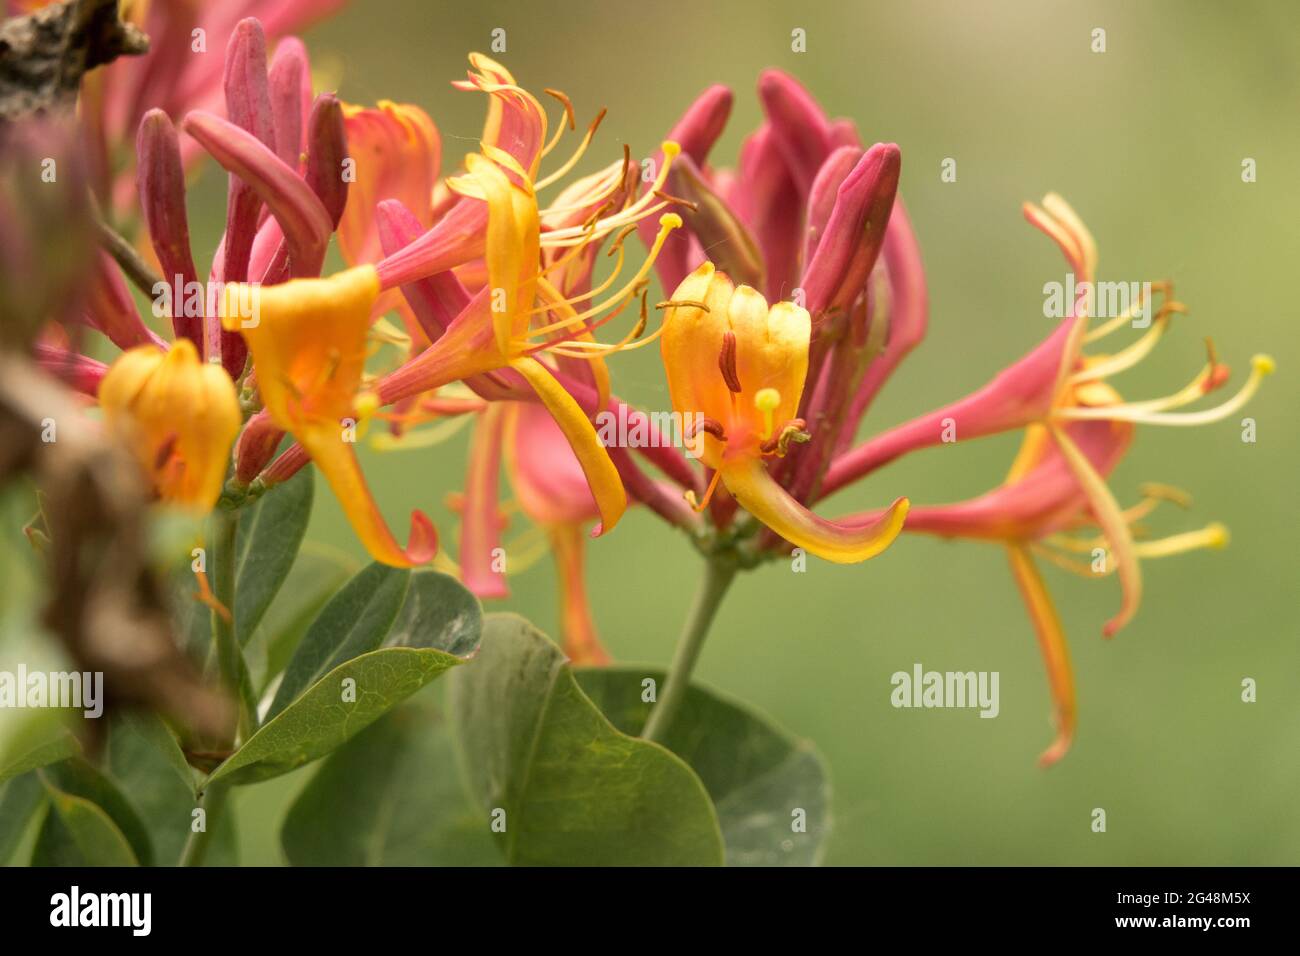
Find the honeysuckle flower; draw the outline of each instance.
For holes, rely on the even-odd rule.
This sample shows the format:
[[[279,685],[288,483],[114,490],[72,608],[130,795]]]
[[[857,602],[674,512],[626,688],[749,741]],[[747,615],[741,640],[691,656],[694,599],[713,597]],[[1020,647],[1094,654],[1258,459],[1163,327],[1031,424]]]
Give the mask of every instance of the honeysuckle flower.
[[[1022,428],[1029,428],[1024,455],[1031,455],[1046,440],[1053,442],[1089,499],[1090,507],[1108,541],[1121,582],[1123,599],[1119,612],[1106,623],[1103,633],[1111,637],[1134,617],[1141,600],[1141,575],[1131,531],[1104,479],[1071,437],[1069,423],[1094,421],[1183,426],[1212,423],[1233,414],[1247,402],[1274,367],[1270,357],[1255,355],[1250,376],[1238,392],[1217,406],[1193,412],[1177,411],[1227,383],[1227,372],[1211,345],[1207,362],[1185,387],[1163,398],[1125,403],[1107,379],[1138,364],[1149,354],[1183,306],[1166,298],[1139,339],[1110,356],[1086,354],[1083,347],[1110,335],[1134,320],[1142,303],[1132,303],[1128,310],[1089,330],[1089,310],[1097,257],[1095,240],[1074,211],[1057,195],[1048,195],[1041,206],[1026,204],[1025,217],[1059,245],[1079,280],[1078,295],[1069,314],[1039,346],[971,395],[881,434],[834,460],[821,489],[826,495],[907,452],[941,443],[947,433],[961,440]],[[1152,290],[1168,296],[1169,283],[1161,283]]]
[[[191,248],[186,209],[182,144],[166,111],[154,108],[142,116],[136,138],[138,194],[149,241],[162,271],[162,290],[152,289],[156,310],[162,302],[176,337],[194,341],[206,360],[219,360],[234,380],[245,373],[246,350],[241,336],[222,330],[211,291],[225,282],[279,283],[291,276],[319,274],[329,236],[342,213],[347,186],[337,172],[344,149],[342,113],[336,98],[324,94],[308,107],[307,61],[300,44],[285,41],[268,67],[264,29],[255,18],[236,23],[227,49],[223,89],[228,121],[207,111],[193,111],[183,121],[190,142],[206,149],[231,173],[225,232],[208,275],[209,288],[204,290]]]
[[[223,90],[230,121],[200,109],[185,116],[183,129],[231,173],[226,229],[203,288],[190,244],[181,149],[172,120],[160,109],[143,116],[137,137],[140,204],[157,260],[167,274],[163,290],[153,289],[156,309],[172,319],[175,338],[167,354],[203,356],[201,381],[222,369],[227,388],[243,391],[235,404],[238,421],[249,416],[236,444],[238,462],[228,490],[236,503],[262,475],[256,494],[314,459],[337,494],[365,546],[376,559],[400,566],[425,563],[437,547],[432,524],[418,511],[413,516],[409,549],[394,542],[368,493],[349,442],[373,407],[361,385],[369,330],[369,311],[353,324],[353,312],[371,308],[379,291],[373,266],[311,286],[287,279],[319,275],[328,242],[345,210],[348,183],[340,173],[347,150],[342,107],[331,93],[310,100],[305,52],[298,43],[284,43],[268,64],[264,32],[259,22],[248,18],[235,25],[226,55]],[[147,340],[166,347],[140,320],[115,265],[105,258],[82,319],[125,347]],[[120,391],[103,387],[119,380],[51,338],[40,347],[40,363],[103,401],[120,398]],[[287,430],[301,443],[285,455],[280,469],[266,467]],[[211,466],[218,493],[229,465],[231,434],[221,449],[221,469]],[[263,358],[248,366],[246,336]],[[334,311],[320,312],[323,301]]]
[[[355,178],[348,189],[348,201],[338,228],[339,251],[350,266],[377,262],[384,256],[377,208],[381,202],[397,202],[413,215],[421,233],[433,226],[433,193],[441,163],[441,140],[435,124],[423,110],[413,105],[382,101],[373,109],[344,103],[343,112],[350,157],[355,165]],[[399,290],[391,289],[382,294],[375,308],[379,315],[397,309],[413,337],[420,346],[429,345]]]
[[[807,374],[811,319],[807,310],[786,301],[769,306],[762,294],[747,286],[736,286],[707,260],[679,285],[665,319],[661,348],[674,408],[685,417],[703,413],[706,433],[701,458],[714,472],[712,490],[719,478],[741,507],[792,544],[839,564],[863,561],[883,551],[897,537],[907,513],[908,500],[900,497],[876,522],[859,525],[841,525],[815,516],[787,493],[769,474],[765,460],[783,457],[792,443],[806,440],[805,422],[796,417]]]
[[[424,513],[413,510],[409,543],[405,550],[394,540],[366,486],[353,446],[357,428],[375,407],[374,395],[361,391],[371,310],[380,289],[374,267],[362,266],[319,280],[300,280],[249,290],[237,284],[226,286],[221,318],[227,330],[244,335],[257,369],[259,394],[272,424],[292,434],[323,473],[362,543],[374,559],[401,568],[427,563],[436,551],[436,532]],[[246,321],[239,303],[251,293],[257,305],[257,322]]]
[[[709,152],[721,133],[730,110],[731,94],[723,87],[710,87],[685,113],[670,135],[683,144],[683,154],[668,182],[670,192],[686,200],[685,228],[668,239],[655,265],[666,288],[678,288],[709,255],[717,269],[738,284],[760,290],[768,300],[792,299],[809,316],[803,379],[794,395],[795,406],[780,412],[809,440],[786,444],[758,470],[781,495],[774,498],[792,515],[810,514],[804,506],[815,499],[830,461],[854,430],[869,401],[901,359],[924,336],[926,311],[923,274],[909,222],[896,197],[902,161],[894,144],[878,144],[864,150],[850,124],[828,119],[795,80],[776,70],[762,75],[759,86],[767,121],[744,143],[736,172],[709,166]],[[735,483],[724,478],[709,507],[713,522],[721,530],[731,524]],[[774,553],[794,543],[764,519],[769,528],[756,539],[758,552]],[[695,298],[678,291],[672,300]]]
[[[1039,759],[1047,767],[1068,752],[1076,729],[1076,696],[1064,629],[1035,559],[1043,559],[1089,578],[1117,571],[1124,595],[1120,611],[1107,622],[1102,632],[1109,638],[1133,618],[1141,598],[1140,560],[1178,554],[1197,548],[1221,548],[1227,544],[1227,529],[1217,523],[1160,539],[1144,540],[1135,531],[1136,524],[1164,499],[1186,504],[1186,495],[1163,485],[1146,486],[1141,502],[1121,509],[1105,480],[1128,449],[1138,424],[1195,425],[1221,420],[1244,406],[1273,366],[1268,356],[1255,356],[1247,383],[1226,402],[1197,412],[1176,411],[1226,384],[1228,373],[1210,345],[1207,363],[1187,386],[1164,398],[1125,403],[1107,379],[1140,363],[1183,307],[1169,299],[1169,284],[1158,285],[1165,300],[1137,341],[1112,355],[1085,355],[1084,346],[1108,336],[1133,320],[1142,302],[1090,331],[1088,325],[1097,254],[1094,240],[1075,212],[1059,197],[1049,195],[1041,206],[1026,204],[1026,217],[1058,243],[1081,282],[1072,311],[1041,344],[971,395],[881,434],[834,460],[822,489],[825,495],[909,452],[942,442],[944,434],[964,439],[1024,428],[1026,437],[1003,485],[977,498],[952,504],[911,509],[905,531],[1003,543],[1043,653],[1054,703],[1057,737]],[[1096,532],[1083,538],[1069,532],[1090,527]],[[876,520],[870,512],[859,520]]]
[[[220,494],[229,464],[231,446],[243,420],[232,382],[221,367],[202,362],[192,343],[182,339],[166,350],[151,344],[131,348],[116,359],[99,384],[98,397],[108,428],[126,444],[164,501],[204,511],[212,509]]]
[[[381,201],[397,201],[413,214],[424,231],[433,225],[433,194],[441,163],[441,138],[433,121],[420,107],[383,100],[374,109],[344,103],[343,113],[351,157],[355,162],[355,179],[350,185],[347,204],[338,231],[340,251],[349,264],[375,263],[383,258],[376,210]]]
[[[642,267],[614,291],[624,256],[622,238],[641,220],[664,210],[673,200],[661,195],[670,162],[660,172],[654,192],[638,200],[629,189],[629,157],[564,192],[557,204],[541,207],[536,192],[567,174],[590,141],[598,122],[590,126],[575,156],[550,175],[538,179],[541,158],[558,142],[559,133],[548,142],[546,110],[497,63],[475,54],[469,79],[458,86],[488,93],[489,110],[480,151],[465,157],[464,172],[445,183],[458,198],[425,234],[398,248],[375,266],[383,289],[402,288],[432,344],[377,383],[380,405],[397,404],[463,379],[495,397],[534,398],[546,407],[568,439],[586,475],[601,514],[598,533],[614,528],[627,503],[618,470],[599,441],[588,416],[608,401],[608,376],[601,364],[605,354],[653,342],[653,336],[638,339],[646,318],[621,343],[596,343],[591,332],[641,295],[659,246],[681,219],[671,212],[660,216],[659,238]],[[615,236],[612,252],[618,256],[614,274],[597,288],[574,293],[584,276],[569,269],[609,236]],[[550,363],[571,359],[588,363],[589,375],[575,383],[594,388],[595,405],[585,411]],[[486,262],[487,282],[472,295],[447,273],[480,257]],[[389,225],[404,229],[400,201],[386,212]],[[663,147],[669,158],[678,151],[673,143]],[[569,101],[560,97],[570,118]],[[570,218],[581,209],[581,222]]]
[[[42,368],[80,394],[93,398],[97,396],[100,384],[109,367],[104,363],[77,353],[65,347],[38,342],[34,349],[34,358]]]

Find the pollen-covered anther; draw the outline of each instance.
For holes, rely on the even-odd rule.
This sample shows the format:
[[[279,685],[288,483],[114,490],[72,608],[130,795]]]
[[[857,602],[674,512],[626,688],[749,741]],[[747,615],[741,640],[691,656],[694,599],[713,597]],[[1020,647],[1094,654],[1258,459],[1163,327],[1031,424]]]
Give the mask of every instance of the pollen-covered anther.
[[[706,313],[710,313],[710,308],[705,302],[696,300],[666,300],[658,303],[653,307],[657,310],[669,308],[691,308],[698,309]]]
[[[708,434],[720,441],[725,443],[727,439],[723,425],[715,419],[707,417],[702,417],[696,421],[689,421],[685,430],[685,438],[694,438],[700,431]]]
[[[760,451],[765,455],[775,455],[779,457],[785,457],[791,443],[805,443],[811,440],[811,435],[806,429],[806,422],[802,419],[793,419],[785,424],[776,436],[760,444]]]
[[[719,357],[719,367],[722,377],[728,388],[733,393],[740,393],[742,389],[737,370],[736,358],[737,344],[735,333],[729,330],[723,333],[722,347]],[[766,409],[767,421],[767,432],[765,438],[771,433],[771,411],[779,405],[779,395],[773,389],[766,389],[758,393],[769,392],[776,397],[770,407]],[[763,408],[756,395],[755,400],[756,407]]]
[[[698,203],[691,200],[673,195],[661,190],[655,190],[653,193],[654,196],[670,204],[685,206],[693,211],[697,211],[699,207]]]

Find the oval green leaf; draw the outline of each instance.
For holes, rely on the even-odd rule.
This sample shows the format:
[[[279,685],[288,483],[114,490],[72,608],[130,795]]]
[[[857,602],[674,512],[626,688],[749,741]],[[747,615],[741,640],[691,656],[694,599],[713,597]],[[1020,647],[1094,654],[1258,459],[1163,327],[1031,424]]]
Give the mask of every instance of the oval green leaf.
[[[485,619],[483,646],[474,665],[456,674],[450,686],[451,711],[468,783],[482,809],[482,827],[505,826],[494,837],[507,862],[518,865],[722,865],[723,843],[716,814],[702,782],[684,761],[661,746],[622,733],[605,718],[578,686],[559,648],[526,621],[513,615],[490,615]]]
[[[693,683],[674,719],[663,743],[691,766],[705,785],[715,805],[726,846],[728,866],[805,866],[819,863],[831,824],[829,779],[823,760],[810,743],[787,734],[758,712]],[[616,727],[628,734],[639,735],[653,705],[643,700],[644,681],[653,679],[655,688],[663,690],[664,673],[659,669],[631,666],[608,668],[584,668],[574,671],[579,685]]]
[[[383,609],[371,609],[369,602],[348,603],[349,612],[375,622],[373,627],[354,629],[346,617],[321,631],[341,638],[337,645],[321,637],[305,652],[301,673],[314,674],[319,667],[329,668],[303,692],[281,707],[245,744],[213,772],[207,783],[223,780],[231,784],[253,783],[286,773],[335,750],[389,710],[447,670],[462,663],[477,650],[482,615],[476,599],[453,578],[431,571],[421,571],[396,580],[407,585],[395,619],[389,616],[387,598]],[[322,610],[322,617],[340,611],[334,600]],[[389,588],[395,579],[388,575],[377,575],[367,580],[383,580]]]
[[[433,687],[378,720],[324,760],[320,768],[289,809],[280,835],[287,861],[297,866],[495,866],[503,862],[483,821],[483,814],[471,803],[462,784],[446,716],[427,699]]]
[[[137,866],[138,859],[130,841],[107,811],[89,799],[66,792],[53,782],[46,771],[39,771],[51,807],[34,848],[32,864],[40,866]]]

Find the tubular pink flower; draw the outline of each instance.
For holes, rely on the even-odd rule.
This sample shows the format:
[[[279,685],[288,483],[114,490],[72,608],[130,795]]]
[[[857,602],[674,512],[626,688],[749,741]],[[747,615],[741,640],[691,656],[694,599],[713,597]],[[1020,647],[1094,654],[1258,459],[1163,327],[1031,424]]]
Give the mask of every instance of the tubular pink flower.
[[[38,343],[34,348],[34,357],[41,368],[76,391],[92,398],[97,396],[100,383],[108,371],[108,366],[104,363],[64,348],[48,344]]]
[[[116,346],[124,351],[138,345],[151,344],[164,345],[167,344],[146,326],[116,263],[106,252],[100,251],[95,256],[95,266],[84,296],[83,317],[86,324],[107,336]]]
[[[504,569],[497,569],[500,564],[502,522],[499,501],[499,476],[505,420],[503,406],[490,404],[477,416],[469,452],[464,500],[461,512],[460,560],[462,581],[475,595],[485,599],[499,599],[509,596]]]
[[[811,95],[789,75],[780,70],[766,70],[759,79],[759,95],[779,149],[801,195],[807,197],[822,164],[837,145],[829,120]]]
[[[1066,350],[1078,319],[1072,316],[1060,322],[1055,332],[1032,351],[1000,373],[984,387],[962,399],[896,427],[838,457],[832,462],[822,486],[822,495],[827,496],[905,454],[951,440],[961,441],[1024,427],[1045,418],[1051,409],[1062,362],[1069,356]]]
[[[329,214],[311,188],[262,143],[245,131],[209,113],[192,112],[186,118],[182,127],[205,147],[222,166],[251,186],[270,210],[283,231],[288,245],[291,274],[296,277],[311,277],[319,274],[332,228]]]
[[[171,121],[162,110],[151,110],[142,118],[137,137],[137,173],[140,204],[154,252],[162,269],[163,281],[173,289],[171,317],[175,337],[188,339],[201,349],[203,342],[203,314],[189,315],[181,302],[177,302],[174,287],[178,279],[182,289],[198,282],[198,273],[192,256],[186,207],[184,173],[177,134]]]
[[[843,423],[835,451],[839,454],[850,447],[859,424],[876,396],[906,356],[924,339],[928,324],[928,292],[918,242],[901,198],[896,201],[885,236],[882,254],[888,282],[888,335],[882,352],[872,361],[851,400],[850,410]]]
[[[743,188],[738,188],[732,201],[741,220],[747,225],[762,251],[766,268],[764,294],[770,299],[778,299],[790,295],[797,282],[798,255],[800,251],[801,201],[794,179],[778,146],[771,124],[763,124],[742,146],[737,177]]]
[[[305,124],[312,100],[310,70],[306,48],[297,37],[287,37],[277,45],[268,70],[268,91],[275,135],[276,154],[291,168],[298,169],[306,149]]]
[[[120,213],[128,214],[136,203],[134,157],[120,147],[130,141],[142,118],[151,108],[160,108],[177,123],[190,109],[223,110],[223,60],[217,47],[235,32],[241,19],[257,15],[266,38],[277,43],[277,58],[286,46],[298,42],[286,35],[330,14],[342,5],[342,0],[224,0],[220,3],[162,2],[132,2],[123,3],[122,16],[142,28],[152,41],[145,55],[121,58],[87,76],[83,92],[83,118],[92,131],[88,142],[91,161],[99,171],[96,191]],[[195,143],[188,140],[181,143],[182,156],[187,169],[200,154]],[[210,48],[201,53],[194,50],[196,34],[204,37]]]
[[[830,155],[819,170],[810,191],[805,220],[805,238],[801,260],[806,263],[811,262],[837,202],[841,185],[858,164],[864,154],[862,149],[854,145],[846,145],[838,148]]]
[[[899,182],[901,155],[897,145],[891,143],[872,146],[843,180],[836,192],[836,199],[811,258],[807,260],[801,284],[810,315],[819,316],[832,309],[843,310],[857,297],[874,267],[885,237]]]

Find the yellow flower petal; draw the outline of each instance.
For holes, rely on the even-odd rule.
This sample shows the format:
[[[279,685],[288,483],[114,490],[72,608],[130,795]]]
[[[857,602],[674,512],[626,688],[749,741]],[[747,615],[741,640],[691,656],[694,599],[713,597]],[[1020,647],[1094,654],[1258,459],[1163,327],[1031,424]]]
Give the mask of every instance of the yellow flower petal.
[[[827,560],[839,563],[856,563],[872,558],[888,548],[902,529],[909,506],[907,498],[898,498],[878,520],[866,525],[846,525],[824,519],[809,511],[792,498],[769,474],[761,460],[746,456],[723,462],[721,470],[722,480],[740,505],[748,512],[791,543]]]
[[[607,533],[617,524],[627,506],[626,494],[617,470],[599,439],[591,422],[578,404],[541,363],[531,358],[522,358],[511,362],[511,366],[523,375],[562,430],[586,476],[601,517],[600,533]]]
[[[1043,657],[1053,701],[1057,731],[1057,738],[1039,757],[1039,766],[1049,766],[1059,760],[1069,749],[1075,732],[1077,713],[1074,682],[1067,641],[1053,602],[1039,571],[1031,556],[1023,545],[1013,544],[1008,546],[1008,554],[1014,575],[1035,630]]]
[[[395,540],[368,489],[352,444],[344,440],[342,428],[310,427],[295,434],[331,487],[354,531],[374,560],[396,567],[410,567],[427,564],[437,551],[437,537],[435,529],[428,517],[418,510],[412,511],[410,537],[405,549]]]

